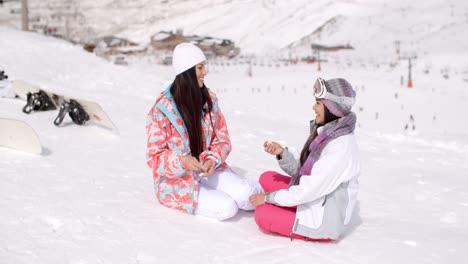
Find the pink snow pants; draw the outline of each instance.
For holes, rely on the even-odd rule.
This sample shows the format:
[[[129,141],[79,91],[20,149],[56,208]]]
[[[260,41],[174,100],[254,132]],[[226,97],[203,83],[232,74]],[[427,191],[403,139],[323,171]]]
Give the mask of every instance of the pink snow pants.
[[[277,233],[278,234],[289,237],[291,234],[292,229],[294,225],[296,214],[296,207],[282,207],[266,203],[257,207],[255,213],[255,220],[260,229],[267,232]],[[272,171],[267,171],[260,176],[259,183],[264,188],[265,193],[277,191],[278,190],[287,188],[291,178]],[[293,234],[291,238],[321,242],[328,242],[333,241],[330,239],[314,239],[295,234]]]

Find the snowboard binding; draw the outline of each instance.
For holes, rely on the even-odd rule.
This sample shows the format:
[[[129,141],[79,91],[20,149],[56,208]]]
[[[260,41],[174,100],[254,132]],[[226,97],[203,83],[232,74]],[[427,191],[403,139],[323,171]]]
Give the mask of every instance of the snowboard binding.
[[[56,108],[55,104],[53,102],[49,96],[44,91],[40,90],[36,93],[32,93],[28,92],[27,97],[27,102],[25,106],[23,107],[22,111],[27,114],[31,113],[33,111],[40,111],[55,110]]]
[[[1,72],[0,70],[0,81],[6,79],[8,79],[8,76],[4,73],[6,72],[2,70]]]
[[[64,100],[60,107],[60,110],[58,115],[55,119],[54,121],[54,125],[58,126],[62,123],[65,116],[68,113],[70,117],[75,124],[82,125],[87,121],[90,119],[89,116],[80,104],[76,101],[72,99],[69,100],[71,101],[68,101]]]

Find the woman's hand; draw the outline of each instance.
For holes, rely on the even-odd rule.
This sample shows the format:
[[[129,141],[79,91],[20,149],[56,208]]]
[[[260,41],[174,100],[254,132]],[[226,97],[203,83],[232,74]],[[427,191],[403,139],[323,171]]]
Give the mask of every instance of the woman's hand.
[[[255,206],[256,207],[265,203],[265,194],[255,194],[251,196],[250,196],[249,200],[251,204]]]
[[[279,144],[275,142],[270,141],[266,141],[264,144],[264,150],[268,153],[274,155],[278,155],[282,156],[283,152],[284,152],[284,148]]]
[[[203,169],[204,173],[203,177],[207,177],[211,175],[213,172],[215,168],[215,161],[211,159],[207,159],[204,163],[203,165]]]
[[[203,167],[202,166],[198,160],[192,156],[186,156],[185,158],[184,156],[183,162],[186,167],[191,170],[197,172],[203,171]]]

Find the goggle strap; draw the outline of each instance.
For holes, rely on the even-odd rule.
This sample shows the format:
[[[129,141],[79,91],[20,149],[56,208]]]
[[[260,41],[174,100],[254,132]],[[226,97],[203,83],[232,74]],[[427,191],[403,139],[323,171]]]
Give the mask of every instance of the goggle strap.
[[[324,98],[325,99],[327,99],[331,101],[345,105],[351,108],[354,104],[355,100],[355,98],[351,97],[337,96],[333,94],[329,93],[327,93]]]
[[[352,97],[338,96],[333,94],[329,92],[328,91],[325,81],[321,78],[320,77],[316,80],[318,81],[320,86],[320,90],[318,91],[314,91],[314,96],[319,99],[321,99],[321,98],[330,100],[334,102],[342,104],[350,108],[354,105],[355,100],[356,99]]]

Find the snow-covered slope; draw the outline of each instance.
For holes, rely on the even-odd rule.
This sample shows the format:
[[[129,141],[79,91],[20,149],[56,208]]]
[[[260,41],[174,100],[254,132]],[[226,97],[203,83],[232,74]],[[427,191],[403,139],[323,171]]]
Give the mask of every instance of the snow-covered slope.
[[[427,1],[419,0],[410,2],[401,0],[315,0],[282,1],[276,0],[213,0],[157,1],[147,0],[125,1],[121,0],[89,1],[52,0],[46,1],[30,0],[30,12],[32,18],[42,18],[37,24],[47,24],[67,27],[71,38],[77,41],[86,41],[93,37],[113,34],[129,38],[142,44],[148,43],[151,35],[161,30],[174,30],[181,28],[187,34],[196,34],[230,38],[240,46],[244,54],[250,53],[276,55],[279,49],[283,49],[282,56],[288,56],[290,52],[294,55],[310,54],[310,42],[316,42],[326,45],[343,44],[350,43],[359,57],[395,58],[395,41],[400,41],[402,52],[417,53],[420,57],[435,53],[467,52],[468,48],[468,2],[463,0],[433,0]],[[19,15],[11,16],[8,12],[10,7],[18,8],[19,3],[9,3],[0,8],[0,14],[11,18],[3,23],[19,23]],[[68,19],[51,19],[52,14],[67,14]],[[336,18],[337,23],[326,23]],[[291,51],[287,47],[295,47]]]
[[[57,112],[34,113],[27,116],[20,111],[25,101],[0,98],[0,117],[21,119],[36,129],[45,150],[42,156],[34,156],[0,147],[0,263],[311,263],[463,263],[468,245],[468,179],[468,125],[463,119],[468,111],[468,88],[461,78],[444,78],[439,74],[423,74],[421,66],[415,66],[413,90],[399,84],[400,76],[406,70],[404,65],[391,68],[385,65],[376,68],[354,62],[350,65],[329,62],[320,74],[325,78],[340,76],[348,79],[357,88],[358,98],[355,110],[358,114],[359,126],[356,132],[361,151],[363,166],[359,199],[360,216],[353,220],[354,229],[338,243],[324,244],[290,240],[286,238],[262,233],[255,224],[252,213],[242,213],[227,222],[215,222],[181,213],[161,206],[154,197],[151,174],[145,163],[146,134],[144,129],[146,114],[166,82],[173,78],[171,68],[139,62],[127,67],[114,66],[65,42],[31,33],[26,33],[0,27],[0,61],[11,79],[22,79],[61,93],[99,101],[119,129],[117,134],[89,124],[81,127],[73,125],[67,117],[63,127],[55,127],[52,122]],[[228,163],[240,174],[255,180],[265,170],[279,170],[274,158],[262,152],[262,143],[268,139],[280,141],[297,151],[305,139],[309,119],[314,118],[312,108],[311,83],[319,75],[314,65],[279,66],[270,68],[254,66],[252,78],[246,76],[246,64],[212,65],[205,83],[217,93],[230,130],[233,147]],[[409,120],[411,114],[415,118],[415,131]],[[444,63],[434,59],[433,63],[438,65]]]

